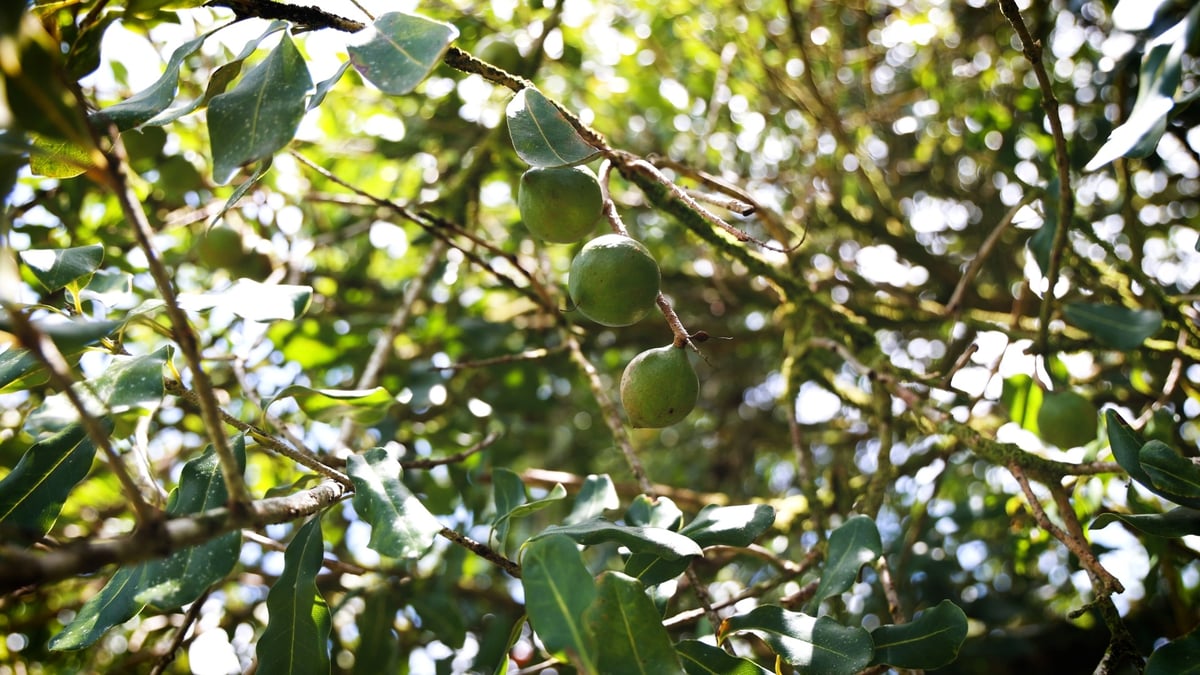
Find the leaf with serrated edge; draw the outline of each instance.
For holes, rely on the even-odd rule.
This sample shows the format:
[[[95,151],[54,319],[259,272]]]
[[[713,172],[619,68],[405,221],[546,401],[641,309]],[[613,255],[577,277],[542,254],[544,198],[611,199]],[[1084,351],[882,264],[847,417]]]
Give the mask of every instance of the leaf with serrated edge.
[[[0,481],[0,532],[4,533],[4,539],[36,540],[50,531],[71,491],[87,474],[94,460],[95,448],[80,424],[73,424],[61,432],[37,443],[28,449],[11,472]]]
[[[315,583],[323,562],[323,543],[319,517],[313,517],[299,529],[285,551],[284,568],[279,578],[271,587],[267,598],[268,624],[257,646],[259,675],[327,675],[330,670],[330,657],[327,643],[329,628],[328,611]]]
[[[584,614],[584,620],[588,630],[594,635],[596,644],[604,647],[597,650],[596,666],[599,672],[655,675],[681,672],[682,668],[669,636],[661,621],[661,617],[648,597],[642,584],[633,578],[618,572],[608,571],[600,576],[594,601]]]
[[[683,640],[676,644],[676,651],[680,656],[683,668],[687,675],[770,675],[771,672],[752,662],[732,655],[720,648],[697,640]]]
[[[368,38],[363,44],[347,46],[347,50],[355,67],[364,78],[385,93],[392,95],[402,95],[410,92],[433,70],[460,31],[452,25],[432,20],[424,17],[397,12],[391,12],[381,15],[363,35]]]
[[[348,458],[347,469],[354,486],[353,504],[356,511],[371,524],[371,534],[368,546],[383,555],[395,558],[414,558],[424,554],[432,545],[443,526],[400,480],[401,468],[399,462],[392,458],[384,448],[373,448],[360,455],[352,455]]]
[[[966,615],[961,608],[948,600],[944,600],[936,606],[926,610],[906,624],[881,626],[873,631],[871,635],[875,646],[874,664],[885,664],[904,669],[936,669],[952,663],[957,657],[960,648],[967,635],[968,624]]]
[[[213,178],[219,184],[227,184],[239,167],[271,156],[291,141],[306,110],[306,100],[313,83],[305,62],[290,37],[285,33],[279,43],[264,60],[250,70],[232,90],[213,98],[209,104],[207,120],[213,156]]]
[[[882,553],[882,545],[877,527],[873,521],[865,516],[854,516],[830,534],[825,567],[814,595],[806,608],[813,613],[824,599],[849,589],[857,577],[862,566],[876,560]]]
[[[563,536],[551,536],[528,542],[522,560],[522,583],[530,622],[548,651],[561,660],[569,660],[587,672],[594,672],[594,644],[582,621],[584,613],[596,597],[595,583],[573,541]]]

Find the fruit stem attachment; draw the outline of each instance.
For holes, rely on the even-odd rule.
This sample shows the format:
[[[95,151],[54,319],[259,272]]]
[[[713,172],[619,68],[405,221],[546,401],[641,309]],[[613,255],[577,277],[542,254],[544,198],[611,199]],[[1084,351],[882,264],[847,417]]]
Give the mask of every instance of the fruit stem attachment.
[[[689,345],[698,353],[700,352],[691,339],[690,334],[684,326],[671,305],[664,295],[660,292],[656,298],[656,302],[661,312],[664,316],[673,334],[673,346],[677,348],[684,348]]]

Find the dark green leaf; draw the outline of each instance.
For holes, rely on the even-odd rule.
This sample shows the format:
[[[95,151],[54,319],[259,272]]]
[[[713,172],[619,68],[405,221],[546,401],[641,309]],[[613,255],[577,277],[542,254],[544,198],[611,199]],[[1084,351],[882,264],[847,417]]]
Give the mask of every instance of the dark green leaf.
[[[603,475],[588,475],[574,501],[571,512],[564,521],[567,525],[585,521],[600,517],[604,511],[619,508],[620,502],[611,478],[606,474]]]
[[[414,558],[423,554],[431,547],[442,527],[440,523],[400,480],[401,468],[399,462],[392,458],[384,448],[373,448],[360,455],[351,455],[347,462],[347,471],[355,487],[353,502],[355,510],[371,524],[370,547],[383,555],[396,558]]]
[[[347,48],[351,61],[364,78],[387,94],[400,95],[408,93],[422,81],[440,61],[449,45],[459,34],[458,29],[451,25],[422,17],[398,12],[390,12],[379,17],[370,28],[361,32],[369,39],[361,45],[352,45]]]
[[[882,545],[879,533],[874,521],[865,516],[855,516],[848,520],[830,535],[825,567],[813,598],[808,605],[809,611],[815,611],[821,601],[833,595],[842,593],[852,586],[862,566],[876,560],[882,553]]]
[[[1153,440],[1146,443],[1139,451],[1139,459],[1142,467],[1151,479],[1150,487],[1160,494],[1182,505],[1200,509],[1200,467],[1158,440]]]
[[[50,640],[48,648],[55,651],[78,650],[90,647],[110,628],[128,620],[141,611],[143,604],[136,601],[135,597],[141,589],[141,584],[146,564],[121,567],[99,592],[87,601],[67,626]]]
[[[639,581],[618,572],[608,571],[599,576],[595,599],[584,615],[585,626],[594,635],[595,643],[602,648],[597,650],[596,667],[600,673],[639,673],[647,675],[663,675],[682,672],[682,667],[659,615]]]
[[[680,534],[661,528],[620,525],[599,519],[586,522],[560,526],[552,526],[531,538],[533,540],[553,535],[566,535],[578,543],[585,545],[613,542],[623,545],[635,552],[649,553],[670,560],[702,554],[702,550],[693,540]]]
[[[584,613],[597,596],[594,579],[588,571],[574,542],[564,536],[550,536],[528,542],[522,561],[522,584],[530,623],[548,650],[558,658],[578,665],[586,672],[594,672],[594,643],[583,622]]]
[[[968,626],[967,618],[962,609],[948,600],[944,600],[935,607],[925,610],[910,622],[905,624],[881,626],[871,633],[875,648],[874,664],[883,664],[906,669],[936,669],[952,663],[957,657],[960,648],[966,637]]]
[[[676,644],[676,650],[681,659],[683,668],[687,675],[770,675],[771,672],[750,661],[729,654],[721,648],[696,640],[683,640]]]
[[[123,322],[106,320],[96,321],[81,319],[66,319],[56,318],[36,320],[32,322],[35,328],[48,337],[63,354],[70,354],[96,342],[112,333]],[[11,331],[12,326],[6,313],[0,311],[0,330]]]
[[[152,353],[141,356],[114,356],[108,367],[96,378],[89,382],[89,388],[106,406],[110,412],[120,412],[131,408],[159,402],[164,394],[162,367],[171,359],[172,347],[165,346]]]
[[[1146,665],[1145,675],[1189,675],[1200,673],[1200,630],[1192,630],[1191,632],[1160,647],[1152,653]]]
[[[1139,454],[1142,446],[1142,441],[1128,424],[1121,417],[1115,410],[1110,409],[1105,412],[1106,428],[1111,450],[1118,464],[1135,480],[1149,488],[1152,484],[1150,477],[1141,466]]]
[[[278,46],[260,63],[248,72],[233,90],[212,98],[208,110],[208,126],[213,155],[213,177],[218,184],[227,184],[239,167],[271,156],[288,144],[292,139],[306,108],[306,99],[313,84],[305,62],[289,36],[285,33]]]
[[[1050,259],[1054,241],[1057,233],[1059,216],[1059,179],[1055,176],[1041,193],[1042,199],[1043,223],[1028,241],[1028,246],[1043,276],[1048,272]]]
[[[314,93],[310,98],[307,106],[308,110],[312,110],[320,106],[329,92],[337,83],[352,64],[350,61],[346,61],[337,69],[333,75],[317,84],[315,88]]]
[[[519,475],[505,468],[500,467],[493,470],[492,476],[493,498],[496,514],[496,518],[492,526],[493,538],[504,549],[511,520],[510,515],[515,508],[525,502],[527,498],[525,487]]]
[[[515,149],[520,158],[528,164],[537,167],[555,167],[581,164],[597,156],[599,151],[583,139],[560,110],[540,92],[528,87],[518,92],[507,106],[507,117],[510,135]]]
[[[96,20],[83,23],[83,28],[72,42],[71,46],[66,58],[66,66],[68,74],[75,79],[82,79],[93,72],[99,67],[101,60],[100,48],[105,31],[120,16],[114,12],[99,16]]]
[[[91,117],[94,123],[102,127],[111,124],[116,125],[119,130],[123,131],[134,128],[146,122],[167,109],[175,98],[178,87],[180,70],[185,59],[197,51],[208,37],[217,31],[210,31],[183,44],[173,52],[162,75],[149,87],[126,100],[93,113]]]
[[[20,348],[10,348],[0,354],[0,393],[5,393],[13,383],[40,367],[40,363],[30,350]],[[22,388],[19,384],[12,389],[16,390]]]
[[[1108,305],[1088,303],[1068,303],[1063,306],[1063,313],[1067,322],[1092,335],[1101,345],[1114,349],[1126,351],[1139,347],[1148,338],[1158,332],[1162,324],[1162,314],[1153,310],[1135,310],[1116,305]]]
[[[329,613],[316,585],[316,577],[323,564],[323,541],[319,517],[314,517],[298,529],[286,550],[283,573],[271,587],[267,598],[268,624],[257,645],[258,672],[263,675],[284,675],[327,674],[330,670],[329,648],[327,643],[329,632]]]
[[[644,495],[638,495],[631,503],[625,514],[624,520],[627,525],[638,526],[649,526],[667,529],[674,531],[679,530],[683,520],[683,513],[670,498],[660,496],[653,500]]]
[[[802,613],[792,612],[773,605],[762,605],[746,614],[729,617],[722,622],[718,636],[723,641],[730,634],[746,630],[766,631],[764,638],[785,661],[805,672],[835,675],[856,673],[870,663],[874,650],[870,634],[864,628],[843,626],[826,617],[815,618]]]
[[[201,544],[176,551],[165,559],[150,562],[140,586],[143,590],[136,597],[137,603],[152,605],[165,610],[177,608],[194,601],[208,588],[226,577],[237,562],[242,540],[240,531],[233,531]],[[217,454],[210,445],[203,455],[186,463],[183,467],[178,488],[171,493],[166,512],[172,517],[198,513],[227,504],[228,496]],[[241,467],[245,466],[245,437],[240,435],[234,439],[233,448]]]
[[[49,292],[56,291],[95,272],[99,267],[103,259],[103,245],[96,244],[87,246],[63,249],[38,249],[23,251],[19,254],[21,260],[30,270],[41,285]]]
[[[748,546],[775,522],[775,509],[765,503],[756,505],[720,506],[709,505],[704,507],[691,522],[678,532],[690,538],[703,548],[714,545],[722,545],[742,547]]]
[[[1200,535],[1200,510],[1186,507],[1178,507],[1161,514],[1133,514],[1105,513],[1098,516],[1091,524],[1091,529],[1101,529],[1114,522],[1120,521],[1141,532],[1153,536],[1175,538],[1191,535]]]
[[[292,385],[282,390],[272,399],[271,403],[286,398],[293,398],[302,412],[311,419],[329,423],[334,423],[346,419],[365,425],[375,424],[385,418],[388,410],[396,400],[382,387],[372,389],[356,390],[315,389],[300,385]]]
[[[94,460],[95,449],[81,425],[75,424],[29,448],[11,472],[0,481],[0,529],[5,539],[36,540],[50,531],[71,491],[87,474]]]
[[[624,568],[625,573],[638,579],[647,586],[652,586],[673,579],[684,572],[692,562],[691,558],[686,557],[669,560],[650,553],[633,553],[626,561]]]
[[[210,223],[220,222],[228,211],[234,207],[244,196],[260,182],[273,165],[273,156],[261,160],[252,174],[234,188],[220,210],[211,218]]]

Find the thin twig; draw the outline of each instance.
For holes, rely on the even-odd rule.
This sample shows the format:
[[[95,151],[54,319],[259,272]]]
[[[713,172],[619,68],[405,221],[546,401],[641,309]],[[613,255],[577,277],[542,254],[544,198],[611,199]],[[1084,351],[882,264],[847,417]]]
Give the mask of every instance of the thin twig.
[[[1050,318],[1054,303],[1054,290],[1060,274],[1063,256],[1074,211],[1074,196],[1072,188],[1067,143],[1059,110],[1059,103],[1054,93],[1050,77],[1043,63],[1041,42],[1034,39],[1028,30],[1015,0],[999,0],[1000,10],[1013,27],[1021,41],[1024,55],[1031,65],[1041,91],[1055,149],[1055,162],[1059,180],[1058,220],[1049,261],[1049,269],[1045,271],[1047,282],[1039,315],[1040,326],[1036,349],[1036,353],[1045,353],[1048,341]]]
[[[195,624],[199,617],[201,609],[211,592],[211,588],[204,590],[198,598],[192,602],[182,621],[181,625],[177,627],[169,643],[167,648],[157,660],[150,671],[150,675],[162,675],[175,659],[186,638],[191,627]]]
[[[505,572],[516,578],[521,578],[521,568],[519,564],[509,559],[490,547],[447,527],[443,527],[439,534],[445,538],[500,566]]]
[[[945,307],[945,313],[949,316],[959,312],[963,296],[967,288],[973,281],[1002,235],[1013,222],[1015,217],[1019,211],[1033,201],[1035,193],[1031,191],[1007,212],[985,240],[971,261],[951,296]]]
[[[558,345],[550,348],[536,348],[516,354],[511,354],[488,358],[462,361],[445,366],[430,366],[430,370],[461,370],[474,369],[525,361],[540,360],[567,349],[565,345]]]
[[[886,556],[882,555],[876,560],[876,567],[882,587],[888,602],[888,609],[894,624],[902,624],[907,622],[907,618],[902,608],[899,592],[893,578]]]
[[[419,469],[427,469],[450,464],[456,464],[485,449],[499,439],[500,433],[491,433],[479,442],[468,448],[455,454],[444,457],[405,461],[400,462],[401,468],[406,470]]]

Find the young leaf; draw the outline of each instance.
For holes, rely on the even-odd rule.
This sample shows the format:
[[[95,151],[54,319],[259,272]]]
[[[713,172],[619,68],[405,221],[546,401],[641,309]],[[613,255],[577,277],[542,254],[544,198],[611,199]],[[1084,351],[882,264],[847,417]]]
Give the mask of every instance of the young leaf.
[[[30,270],[39,283],[48,291],[53,292],[65,287],[69,284],[92,274],[98,269],[103,259],[103,245],[97,244],[86,246],[63,249],[33,249],[20,252],[19,256],[21,260]]]
[[[1068,303],[1063,306],[1063,313],[1066,321],[1092,335],[1099,344],[1114,349],[1126,351],[1140,347],[1144,341],[1158,332],[1162,324],[1163,316],[1156,310],[1135,310],[1116,305],[1109,305],[1090,303]]]
[[[260,63],[248,72],[233,90],[213,98],[208,108],[208,127],[213,156],[213,178],[219,185],[227,183],[240,166],[271,156],[288,144],[292,139],[306,108],[306,99],[313,83],[305,62],[290,37],[285,33],[278,46]]]
[[[1098,516],[1091,524],[1090,529],[1094,530],[1103,528],[1112,523],[1119,521],[1145,534],[1160,537],[1176,538],[1191,535],[1200,535],[1200,510],[1180,506],[1161,514],[1136,514],[1104,513]]]
[[[773,507],[763,504],[719,507],[714,505],[705,506],[679,533],[690,538],[703,548],[714,545],[722,545],[743,547],[748,546],[774,523],[775,511]]]
[[[360,390],[314,389],[300,385],[291,385],[282,390],[272,399],[271,403],[289,397],[294,399],[302,412],[311,419],[331,423],[348,418],[358,424],[369,425],[377,423],[385,418],[388,410],[396,400],[382,387]]]
[[[871,633],[875,648],[874,664],[884,664],[905,669],[936,669],[952,663],[957,657],[959,649],[966,637],[968,627],[967,618],[962,609],[948,600],[944,600],[936,606],[924,611],[912,621],[906,624],[881,626]]]
[[[121,567],[98,593],[88,600],[66,627],[49,641],[49,649],[55,651],[78,650],[90,647],[111,627],[129,620],[142,609],[143,604],[136,601],[135,597],[141,589],[141,583],[146,567],[144,563],[129,567]]]
[[[1145,675],[1176,675],[1193,674],[1200,670],[1200,629],[1195,629],[1187,634],[1160,647],[1152,653],[1146,664]]]
[[[369,29],[362,31],[369,39],[361,45],[347,46],[351,61],[364,78],[385,93],[391,95],[407,94],[423,80],[441,60],[451,42],[458,37],[459,31],[452,25],[413,15],[397,12],[389,12],[379,17]]]
[[[164,610],[177,608],[194,601],[210,586],[226,577],[237,562],[242,540],[240,531],[233,531],[204,543],[176,551],[166,558],[148,563],[146,574],[140,586],[143,590],[136,597],[137,603],[153,605]],[[173,517],[197,513],[225,505],[228,497],[218,457],[210,445],[201,456],[186,463],[183,467],[178,488],[171,493],[166,512]],[[245,465],[245,437],[240,435],[234,439],[234,450],[241,466]]]
[[[582,620],[585,612],[597,596],[594,580],[588,571],[574,542],[563,536],[550,536],[528,542],[522,561],[522,584],[530,623],[549,652],[561,660],[572,662],[586,672],[595,672],[594,661],[595,645]]]
[[[579,544],[590,545],[607,542],[615,542],[627,547],[632,551],[652,554],[670,560],[701,555],[703,550],[692,540],[680,534],[660,528],[620,525],[599,519],[571,525],[552,526],[531,538],[531,540],[554,535],[566,535]]]
[[[864,628],[843,626],[826,617],[815,618],[802,613],[792,612],[775,605],[762,605],[746,614],[729,617],[722,622],[718,635],[718,640],[723,640],[731,633],[747,630],[765,631],[764,638],[785,661],[806,671],[824,675],[852,675],[869,664],[873,654],[873,645],[870,634]]]
[[[612,481],[608,474],[602,475],[589,475],[586,479],[575,499],[571,512],[564,521],[568,525],[598,518],[607,510],[612,510],[619,507],[620,501]]]
[[[855,516],[847,521],[830,535],[825,567],[813,598],[807,608],[810,612],[814,611],[824,599],[849,589],[857,577],[861,567],[877,559],[882,553],[882,545],[879,533],[874,521],[865,516]]]
[[[353,498],[354,509],[371,524],[371,535],[368,546],[383,555],[396,558],[415,558],[426,552],[433,544],[443,526],[400,480],[401,466],[384,448],[373,448],[360,455],[351,455],[347,461],[347,471],[355,487]]]
[[[165,70],[158,80],[147,88],[126,100],[93,113],[90,118],[98,127],[103,128],[110,124],[114,125],[121,131],[134,128],[148,121],[168,108],[176,96],[180,72],[184,60],[198,50],[207,38],[221,28],[218,28],[193,39],[176,48],[169,59]]]
[[[1148,487],[1163,496],[1182,505],[1200,509],[1200,467],[1182,456],[1160,441],[1153,440],[1146,443],[1139,451],[1139,459],[1142,467],[1150,477],[1151,483]]]
[[[87,474],[93,462],[95,448],[81,425],[73,424],[59,433],[37,443],[28,449],[11,472],[0,481],[0,529],[5,539],[36,540],[50,531],[71,491]]]
[[[750,661],[732,655],[720,648],[697,640],[683,640],[676,644],[676,650],[680,657],[684,671],[689,675],[770,675],[771,672]]]
[[[585,625],[594,637],[596,644],[603,647],[597,650],[596,666],[599,672],[612,673],[637,673],[652,675],[681,672],[682,667],[659,614],[639,581],[618,572],[608,571],[600,576],[595,599],[584,615]]]
[[[555,167],[581,164],[597,156],[599,151],[583,139],[560,110],[538,90],[528,87],[518,92],[508,104],[506,111],[511,139],[518,156],[529,165],[537,167]]]
[[[323,561],[323,541],[319,517],[314,517],[298,529],[285,552],[283,573],[270,589],[267,598],[268,624],[257,645],[258,671],[261,675],[285,675],[328,674],[331,668],[327,641],[329,633],[329,613],[315,583]]]

